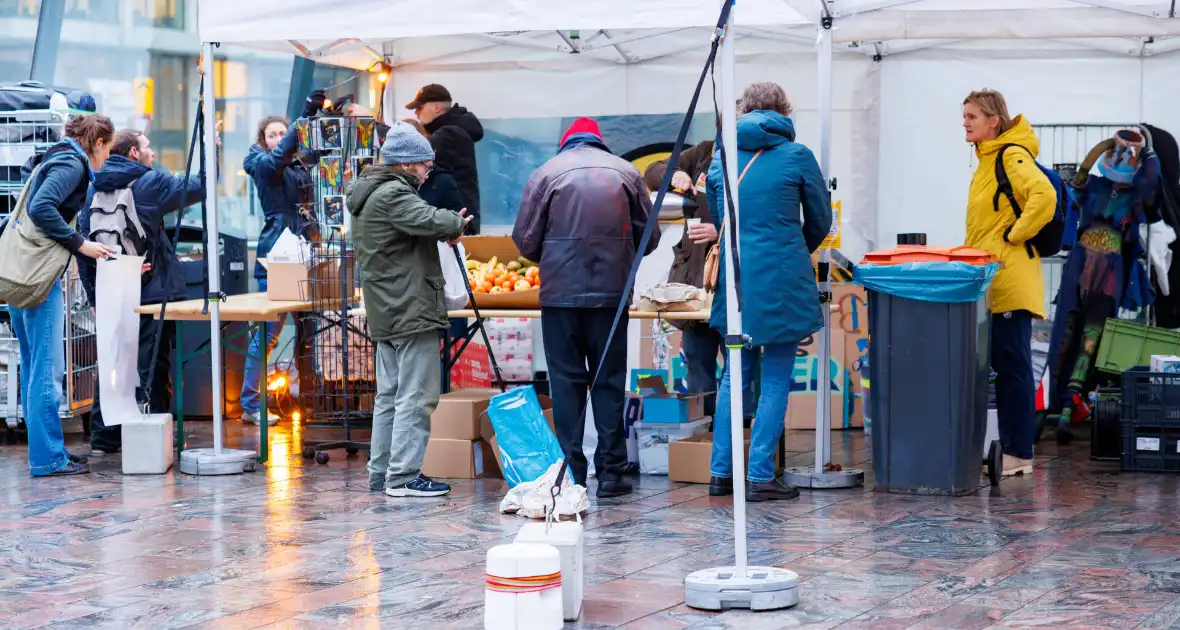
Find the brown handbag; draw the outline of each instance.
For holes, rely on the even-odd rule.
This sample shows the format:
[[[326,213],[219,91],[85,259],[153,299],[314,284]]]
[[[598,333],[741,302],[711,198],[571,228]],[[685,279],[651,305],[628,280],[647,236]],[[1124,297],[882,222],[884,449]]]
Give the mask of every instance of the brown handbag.
[[[716,291],[720,266],[720,241],[724,238],[725,222],[728,214],[723,210],[723,219],[717,242],[711,246],[705,258],[703,274],[703,288],[711,293]],[[763,151],[759,150],[752,157],[740,175],[737,184],[738,188],[750,168]]]

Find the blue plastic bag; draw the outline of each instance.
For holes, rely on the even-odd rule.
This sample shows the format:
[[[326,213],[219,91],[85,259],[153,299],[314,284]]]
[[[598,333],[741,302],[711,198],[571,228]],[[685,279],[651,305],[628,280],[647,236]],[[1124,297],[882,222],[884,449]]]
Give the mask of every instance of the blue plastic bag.
[[[545,418],[534,388],[530,386],[522,386],[492,397],[487,412],[496,434],[502,473],[510,487],[538,479],[552,466],[562,461],[564,454],[557,439]]]
[[[903,298],[942,303],[958,303],[975,302],[985,295],[999,267],[996,263],[981,266],[960,262],[921,262],[892,265],[880,265],[862,264],[855,267],[853,273],[853,282],[868,289]]]

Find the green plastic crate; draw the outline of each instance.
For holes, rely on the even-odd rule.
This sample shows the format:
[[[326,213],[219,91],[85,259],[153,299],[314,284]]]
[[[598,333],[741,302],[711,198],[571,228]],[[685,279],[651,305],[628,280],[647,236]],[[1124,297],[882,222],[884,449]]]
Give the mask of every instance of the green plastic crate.
[[[1125,371],[1137,366],[1148,366],[1152,355],[1180,355],[1180,333],[1165,329],[1152,327],[1121,319],[1112,318],[1106,320],[1100,346],[1094,366],[1102,372],[1121,375]]]

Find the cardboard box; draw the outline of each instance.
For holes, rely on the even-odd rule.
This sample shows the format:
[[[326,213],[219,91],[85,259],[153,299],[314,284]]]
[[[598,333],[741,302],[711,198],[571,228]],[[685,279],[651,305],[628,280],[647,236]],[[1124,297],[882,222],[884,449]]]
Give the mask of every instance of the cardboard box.
[[[466,236],[461,240],[468,259],[486,263],[494,256],[504,263],[516,260],[521,254],[510,236]],[[530,290],[493,295],[489,294],[475,294],[475,301],[480,308],[495,309],[511,308],[522,309],[539,309],[539,288]]]
[[[704,401],[707,393],[687,394],[668,391],[662,378],[658,376],[650,376],[639,379],[639,388],[644,401],[642,418],[645,423],[687,423],[704,417]]]
[[[428,443],[422,466],[422,473],[429,477],[448,479],[471,479],[489,476],[495,477],[500,470],[496,465],[489,467],[489,463],[494,464],[496,458],[489,444],[481,440],[472,441],[431,438]]]
[[[480,417],[485,413],[491,398],[501,392],[497,389],[481,388],[458,389],[441,396],[437,407],[431,416],[430,438],[461,440],[481,440]]]
[[[315,301],[321,305],[333,302],[339,303],[343,298],[351,299],[355,292],[355,258],[347,258],[345,265],[339,260],[324,261],[309,268],[298,262],[269,262],[267,270],[267,299],[271,301]]]
[[[672,442],[669,446],[668,479],[675,482],[703,484],[709,483],[711,476],[711,459],[713,443],[713,433],[703,434]],[[748,466],[751,430],[744,430],[745,437],[744,441],[746,461]]]

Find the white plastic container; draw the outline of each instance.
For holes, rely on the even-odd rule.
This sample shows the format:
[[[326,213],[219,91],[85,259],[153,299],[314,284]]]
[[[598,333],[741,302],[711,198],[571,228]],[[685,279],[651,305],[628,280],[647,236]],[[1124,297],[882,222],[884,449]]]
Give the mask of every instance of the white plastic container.
[[[583,600],[584,587],[583,560],[584,549],[583,536],[583,525],[576,522],[558,522],[546,527],[545,523],[530,522],[522,526],[515,539],[516,544],[547,544],[557,549],[560,555],[562,587],[563,613],[564,621],[575,621],[579,618]]]
[[[638,422],[634,424],[638,442],[640,470],[641,474],[668,475],[669,444],[673,441],[689,438],[705,433],[712,418],[707,417],[692,422],[675,424],[663,423],[646,423]]]
[[[153,414],[145,416],[137,416],[122,422],[122,469],[124,474],[162,474],[168,471],[174,460],[174,434],[172,414]]]
[[[559,630],[563,627],[562,596],[562,587],[530,592],[501,592],[488,583],[485,589],[484,630]],[[561,565],[560,554],[554,546],[542,544],[514,544],[495,546],[487,552],[486,573],[490,582],[498,578],[506,580],[559,573]]]

